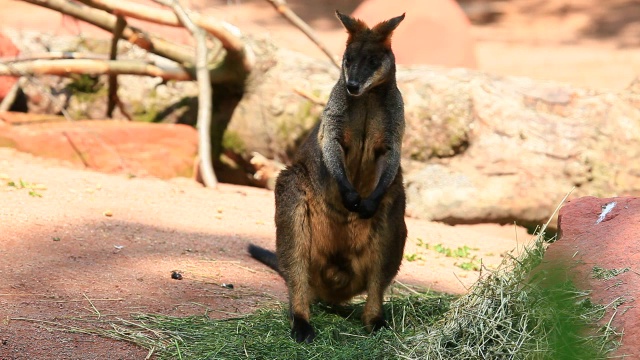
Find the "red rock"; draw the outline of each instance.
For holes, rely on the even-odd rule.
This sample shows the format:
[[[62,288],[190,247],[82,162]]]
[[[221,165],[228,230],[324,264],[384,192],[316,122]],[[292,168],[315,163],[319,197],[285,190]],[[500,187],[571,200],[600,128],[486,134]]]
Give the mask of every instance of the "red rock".
[[[8,37],[0,33],[0,58],[9,58],[16,57],[20,52],[19,50]],[[0,76],[0,100],[1,102],[14,85],[17,82],[18,78],[10,76]]]
[[[559,240],[549,246],[544,260],[550,264],[562,263],[569,266],[571,276],[579,287],[586,290],[592,290],[591,300],[596,303],[606,305],[621,297],[626,301],[617,308],[617,312],[612,321],[612,326],[619,331],[624,331],[621,346],[613,357],[625,354],[632,357],[640,355],[640,309],[634,302],[640,294],[640,277],[638,265],[640,260],[640,198],[633,197],[600,198],[592,197],[584,197],[570,201],[560,210],[558,223],[560,234]],[[594,278],[593,271],[595,266],[607,269],[629,269],[627,271],[607,280]],[[606,323],[612,318],[614,309],[610,307],[602,322]]]
[[[6,124],[0,127],[0,146],[12,147],[20,151],[43,157],[65,160],[94,170],[111,173],[125,173],[138,176],[153,176],[161,178],[170,178],[178,176],[190,177],[193,173],[194,159],[197,153],[197,131],[190,126],[177,124],[158,124],[116,121],[87,120],[71,122],[50,116],[40,117],[37,122],[27,121],[31,115],[14,113],[0,113],[0,124],[3,120]]]
[[[450,67],[457,67],[476,68],[476,61],[474,44],[470,31],[471,26],[468,19],[458,4],[453,0],[408,0],[400,1],[378,0],[366,0],[358,6],[352,15],[363,20],[370,26],[394,16],[407,12],[402,24],[394,32],[392,41],[397,63],[405,65],[420,64],[440,65]]]

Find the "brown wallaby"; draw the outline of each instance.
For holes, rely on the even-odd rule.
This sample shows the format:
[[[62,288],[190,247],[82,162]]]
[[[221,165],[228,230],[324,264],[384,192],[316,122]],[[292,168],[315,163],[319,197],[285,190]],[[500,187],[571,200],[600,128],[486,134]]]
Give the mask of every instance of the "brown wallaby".
[[[299,342],[311,342],[316,334],[309,321],[311,302],[318,298],[331,304],[340,304],[363,292],[368,293],[362,319],[369,332],[387,326],[383,312],[383,294],[400,268],[407,232],[405,222],[405,196],[400,165],[401,143],[404,131],[404,113],[402,96],[396,85],[394,56],[391,49],[391,34],[404,18],[404,14],[380,23],[370,29],[364,22],[336,11],[337,16],[349,33],[340,77],[333,89],[320,121],[301,146],[291,166],[282,171],[277,179],[275,191],[276,254],[254,245],[249,245],[249,253],[255,258],[272,267],[284,277],[288,288],[293,338]]]

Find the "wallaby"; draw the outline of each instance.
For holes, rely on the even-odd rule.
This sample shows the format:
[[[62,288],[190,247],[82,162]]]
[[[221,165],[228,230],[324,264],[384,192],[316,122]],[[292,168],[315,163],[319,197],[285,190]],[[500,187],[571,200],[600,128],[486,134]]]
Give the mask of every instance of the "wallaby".
[[[383,294],[400,268],[407,232],[405,221],[405,196],[400,161],[404,122],[403,100],[395,79],[395,59],[391,49],[391,34],[404,18],[404,14],[380,23],[370,29],[363,21],[335,12],[349,34],[343,59],[340,77],[333,89],[320,120],[298,151],[292,165],[281,172],[276,182],[275,195],[276,253],[253,245],[249,245],[249,254],[278,271],[285,279],[288,289],[292,337],[298,342],[311,342],[316,334],[310,323],[310,304],[318,298],[332,304],[340,304],[363,292],[368,293],[362,319],[367,330],[372,331],[387,326],[383,312]]]

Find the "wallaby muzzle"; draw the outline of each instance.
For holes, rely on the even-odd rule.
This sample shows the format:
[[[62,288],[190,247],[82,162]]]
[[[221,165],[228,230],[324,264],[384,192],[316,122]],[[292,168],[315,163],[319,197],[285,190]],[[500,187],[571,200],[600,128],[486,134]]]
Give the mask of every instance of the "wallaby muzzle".
[[[361,85],[357,82],[352,80],[348,80],[346,84],[346,87],[348,94],[354,96],[358,96],[362,94],[361,89]]]
[[[376,75],[376,68],[373,68],[361,60],[344,69],[345,85],[347,92],[350,96],[359,96],[366,92],[377,82]]]

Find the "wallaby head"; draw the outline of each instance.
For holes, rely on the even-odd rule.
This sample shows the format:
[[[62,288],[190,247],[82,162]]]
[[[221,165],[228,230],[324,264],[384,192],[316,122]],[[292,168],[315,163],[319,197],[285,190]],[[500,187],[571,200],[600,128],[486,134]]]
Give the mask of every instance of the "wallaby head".
[[[405,14],[382,22],[370,28],[362,21],[336,11],[337,16],[347,30],[349,34],[343,59],[342,68],[345,84],[348,94],[354,96],[361,95],[370,89],[391,79],[395,73],[395,59],[391,47],[391,34],[404,18]]]

